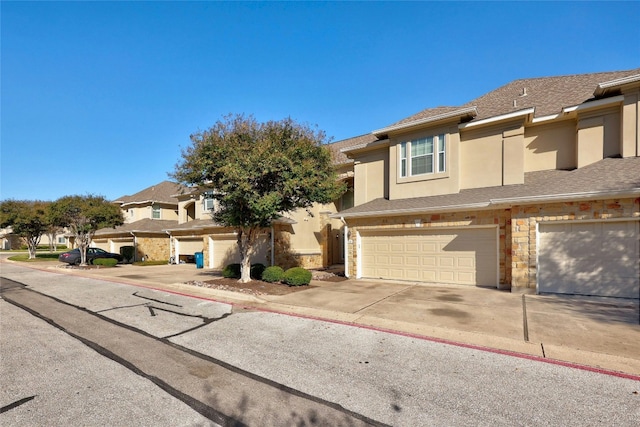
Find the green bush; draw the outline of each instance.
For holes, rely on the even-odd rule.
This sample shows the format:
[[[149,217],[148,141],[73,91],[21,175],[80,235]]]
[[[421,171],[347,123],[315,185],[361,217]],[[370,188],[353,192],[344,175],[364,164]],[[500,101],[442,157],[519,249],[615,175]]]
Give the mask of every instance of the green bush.
[[[260,280],[262,277],[263,272],[265,271],[266,267],[264,264],[258,263],[256,263],[251,265],[250,270],[250,277],[255,280]]]
[[[233,263],[235,264],[230,264],[225,267],[222,271],[222,274],[224,278],[230,278],[239,279],[241,276],[241,265],[237,263]]]
[[[98,259],[94,259],[92,263],[95,265],[110,267],[114,267],[118,262],[116,259],[112,258],[96,258]]]
[[[281,281],[284,275],[284,271],[281,267],[277,266],[270,266],[265,269],[260,277],[263,281],[272,283]]]
[[[308,285],[310,282],[312,277],[312,273],[304,268],[298,267],[293,267],[284,272],[282,281],[286,284],[290,286],[297,286]]]

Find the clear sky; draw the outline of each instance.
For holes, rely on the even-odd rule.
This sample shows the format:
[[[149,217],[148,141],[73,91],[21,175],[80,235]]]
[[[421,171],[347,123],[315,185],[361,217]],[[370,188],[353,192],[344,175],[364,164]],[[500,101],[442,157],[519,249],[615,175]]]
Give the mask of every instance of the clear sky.
[[[54,200],[65,195],[96,194],[112,199],[134,193],[168,178],[193,132],[206,129],[227,113],[252,114],[260,121],[289,117],[321,128],[335,141],[366,134],[429,107],[463,104],[514,79],[630,69],[640,67],[640,2],[208,2],[1,2],[1,155],[0,198]]]

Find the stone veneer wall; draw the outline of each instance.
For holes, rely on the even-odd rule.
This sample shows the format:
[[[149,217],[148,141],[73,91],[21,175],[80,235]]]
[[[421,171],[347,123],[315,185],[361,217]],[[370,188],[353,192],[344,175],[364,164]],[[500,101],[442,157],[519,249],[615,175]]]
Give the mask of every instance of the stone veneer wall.
[[[168,236],[166,237],[143,237],[137,236],[137,253],[136,260],[140,261],[143,256],[147,260],[169,260],[169,245],[170,245]]]
[[[592,220],[603,220],[615,218],[640,218],[640,198],[625,198],[623,199],[614,199],[568,202],[550,203],[532,206],[513,206],[512,211],[511,233],[513,240],[513,255],[511,260],[512,276],[512,288],[528,291],[535,291],[537,282],[537,224],[544,222]]]
[[[373,230],[398,230],[403,229],[416,230],[415,220],[420,220],[422,224],[421,229],[427,230],[448,227],[463,228],[467,226],[497,225],[499,229],[499,271],[500,283],[495,286],[508,289],[511,282],[511,210],[495,210],[460,212],[400,216],[381,218],[362,218],[349,220],[349,244],[348,248],[349,256],[349,267],[350,276],[354,277],[357,270],[356,236],[358,232]]]

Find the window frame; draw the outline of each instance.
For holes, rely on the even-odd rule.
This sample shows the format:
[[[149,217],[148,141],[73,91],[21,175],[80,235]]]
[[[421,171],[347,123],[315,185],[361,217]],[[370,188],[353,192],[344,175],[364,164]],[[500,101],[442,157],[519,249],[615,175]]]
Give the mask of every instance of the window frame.
[[[154,219],[161,219],[161,207],[157,205],[152,205],[152,214],[151,218]]]
[[[399,144],[398,163],[398,176],[403,179],[417,177],[427,177],[431,175],[444,174],[447,172],[447,137],[445,133],[441,133],[404,141]],[[427,158],[427,171],[418,173],[413,172],[417,165],[414,161],[423,158]],[[431,150],[424,153],[419,154],[413,149],[422,143],[427,144],[431,143]]]
[[[211,212],[215,211],[216,206],[215,205],[215,193],[212,191],[207,191],[203,193],[202,207],[204,212]]]

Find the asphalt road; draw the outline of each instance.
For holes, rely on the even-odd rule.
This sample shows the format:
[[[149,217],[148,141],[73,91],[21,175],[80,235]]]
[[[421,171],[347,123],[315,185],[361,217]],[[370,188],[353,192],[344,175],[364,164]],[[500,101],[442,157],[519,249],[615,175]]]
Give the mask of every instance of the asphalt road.
[[[640,426],[640,382],[546,363],[349,326],[258,311],[244,310],[224,304],[114,283],[33,270],[11,264],[2,264],[1,276],[26,287],[6,281],[13,289],[4,293],[0,306],[1,379],[0,408],[22,402],[0,414],[1,425],[208,425],[241,423],[247,425],[551,425],[580,426],[599,425]],[[110,419],[117,412],[133,418]]]

